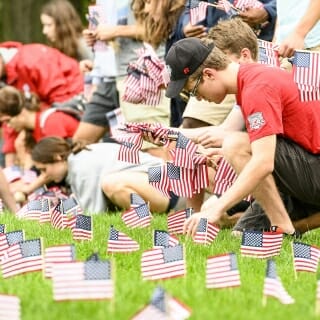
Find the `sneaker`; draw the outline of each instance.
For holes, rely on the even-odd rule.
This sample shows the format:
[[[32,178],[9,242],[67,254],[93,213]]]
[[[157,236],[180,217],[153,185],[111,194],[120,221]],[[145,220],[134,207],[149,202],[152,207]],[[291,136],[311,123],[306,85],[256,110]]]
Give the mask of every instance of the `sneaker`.
[[[270,230],[271,226],[270,222],[264,211],[259,204],[255,201],[254,201],[241,216],[233,228],[233,231],[238,231],[242,232],[244,230],[251,230],[264,231]]]

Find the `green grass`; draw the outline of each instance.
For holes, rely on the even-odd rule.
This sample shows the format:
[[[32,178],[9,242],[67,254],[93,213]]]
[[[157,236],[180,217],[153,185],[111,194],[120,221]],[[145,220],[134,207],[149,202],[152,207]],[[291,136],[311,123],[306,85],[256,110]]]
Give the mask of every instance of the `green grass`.
[[[129,319],[142,307],[148,302],[155,287],[160,284],[171,294],[192,308],[192,315],[190,319],[235,319],[240,320],[273,319],[316,319],[314,314],[316,283],[316,274],[300,272],[295,280],[294,275],[290,240],[286,238],[280,256],[276,257],[277,270],[284,286],[287,290],[296,300],[295,304],[287,306],[272,298],[268,298],[266,307],[262,307],[262,291],[265,273],[266,261],[244,257],[239,254],[240,240],[231,236],[229,230],[222,230],[214,242],[209,246],[196,245],[181,235],[180,241],[185,244],[187,267],[187,273],[186,277],[154,282],[141,280],[140,261],[142,251],[152,247],[153,229],[166,229],[166,216],[160,215],[154,217],[151,227],[146,229],[129,229],[125,227],[119,215],[101,215],[93,217],[94,231],[94,240],[76,243],[77,260],[84,260],[94,252],[98,252],[101,259],[112,258],[116,267],[115,278],[116,291],[114,300],[107,301],[54,302],[52,296],[52,288],[51,281],[43,278],[40,272],[25,274],[6,279],[0,278],[0,293],[12,294],[20,297],[22,306],[22,320],[28,320],[101,319]],[[205,275],[206,257],[231,251],[237,253],[242,285],[238,288],[229,289],[209,290],[205,288]],[[42,237],[45,247],[72,242],[70,230],[59,231],[54,229],[48,224],[41,225],[37,222],[20,220],[8,214],[2,214],[0,218],[0,223],[6,224],[6,231],[24,229],[26,239]],[[141,247],[140,251],[128,254],[116,254],[112,257],[106,254],[106,247],[110,224],[139,242]],[[310,244],[319,245],[319,239],[320,231],[312,231],[303,237],[302,241]]]

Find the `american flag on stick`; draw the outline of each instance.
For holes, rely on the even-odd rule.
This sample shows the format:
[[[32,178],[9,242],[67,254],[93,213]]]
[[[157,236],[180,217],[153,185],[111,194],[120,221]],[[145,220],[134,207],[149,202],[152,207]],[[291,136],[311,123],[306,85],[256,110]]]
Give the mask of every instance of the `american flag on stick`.
[[[112,267],[110,261],[100,261],[89,260],[91,261],[80,262],[54,263],[52,272],[53,290],[53,297],[55,301],[76,300],[90,300],[109,299],[113,298],[114,292],[114,285],[112,277]]]
[[[281,281],[279,277],[277,276],[276,267],[275,261],[271,260],[267,260],[267,264],[266,275],[264,283],[263,293],[264,297],[265,297],[269,296],[277,298],[282,304],[291,304],[295,302],[293,298],[291,297],[283,286]]]
[[[21,315],[20,298],[17,296],[1,294],[0,297],[0,319],[3,320],[9,319],[12,320],[19,320],[21,319]]]
[[[175,234],[183,234],[183,229],[184,223],[188,217],[189,218],[193,213],[193,208],[187,208],[185,209],[170,213],[168,216],[167,220],[168,228],[169,232]]]
[[[253,257],[258,258],[266,258],[275,256],[279,254],[281,249],[283,237],[283,233],[272,232],[252,231],[248,231],[244,230],[242,237],[242,241],[240,251],[243,256]]]
[[[271,42],[259,39],[258,40],[259,55],[258,59],[259,63],[264,64],[266,64],[278,67],[280,66],[280,63],[278,51],[278,46]]]
[[[44,275],[47,279],[52,277],[52,272],[53,264],[56,263],[68,262],[75,261],[76,257],[75,245],[71,244],[67,244],[65,245],[61,245],[45,248],[44,257]]]
[[[107,253],[124,253],[133,252],[139,250],[140,248],[139,244],[124,233],[117,230],[112,226],[110,228],[109,238],[107,246]]]
[[[207,259],[206,280],[206,287],[210,289],[211,288],[219,288],[236,287],[241,285],[240,274],[237,263],[237,259],[236,254],[232,253],[228,253],[226,254],[210,257]]]
[[[216,237],[220,229],[218,226],[210,222],[205,218],[201,218],[198,225],[197,230],[193,238],[193,241],[198,244],[211,244]]]
[[[92,240],[93,236],[93,234],[92,217],[90,216],[80,214],[76,216],[76,220],[74,228],[72,230],[72,235],[74,240]]]
[[[246,10],[248,8],[263,8],[263,3],[257,0],[235,0],[234,2],[234,6],[242,11]]]
[[[71,196],[65,199],[62,199],[63,210],[64,214],[74,216],[78,214],[83,214],[83,210],[80,205],[78,201],[74,196]]]
[[[177,299],[173,297],[166,293],[162,287],[157,287],[154,291],[150,303],[137,313],[131,320],[141,320],[150,319],[165,320],[169,319],[180,320],[184,320],[190,317],[191,313],[191,309],[182,303]]]
[[[40,198],[42,207],[41,210],[41,212],[39,220],[40,223],[44,223],[51,222],[51,215],[53,208],[54,210],[54,205],[52,201],[52,200],[45,198]]]
[[[197,6],[194,7],[190,9],[190,21],[191,25],[195,25],[200,22],[206,19],[208,5],[210,5],[206,2],[202,1],[200,1]]]
[[[305,271],[312,272],[316,273],[318,268],[318,264],[320,256],[320,248],[310,245],[303,243],[297,242],[293,242],[293,253],[294,265],[295,271]]]
[[[22,230],[15,230],[17,231],[13,231],[5,233],[0,233],[0,260],[3,255],[5,255],[9,247],[19,242],[24,241],[24,231]]]
[[[186,273],[186,267],[184,258],[183,245],[177,245],[177,246],[165,248],[165,247],[151,249],[146,251],[142,254],[141,263],[141,271],[143,280],[156,280],[165,279],[184,276]]]
[[[130,201],[131,207],[137,207],[141,205],[146,204],[145,200],[139,195],[135,193],[131,193],[130,196]]]
[[[310,51],[296,50],[294,55],[293,68],[294,81],[295,81],[297,85],[300,92],[300,101],[307,101],[320,100],[320,53],[315,51]]]
[[[172,235],[170,235],[167,231],[161,230],[154,230],[154,237],[153,241],[154,247],[171,247],[175,246],[179,244],[179,240],[176,236]]]
[[[39,221],[42,211],[42,204],[41,199],[35,199],[37,200],[32,200],[27,203],[20,209],[19,209],[17,213],[16,212],[17,217],[29,220],[35,220]]]
[[[139,206],[131,208],[127,210],[122,213],[121,217],[123,221],[126,225],[128,227],[134,228],[138,227],[143,228],[150,226],[151,220],[151,214],[149,208],[147,204],[143,204]]]
[[[165,196],[165,197],[170,198],[169,192],[170,186],[170,184],[167,173],[167,168],[165,164],[163,164],[163,165],[151,167],[148,168],[148,176],[149,184],[151,185]]]
[[[135,134],[130,133],[130,134],[121,135],[116,137],[120,144],[120,147],[118,155],[118,160],[131,163],[138,164],[140,163],[139,155],[139,151],[140,151],[143,143],[142,134],[140,133],[133,133]]]
[[[41,239],[35,239],[33,240],[28,240],[22,241],[13,245],[9,247],[1,261],[1,266],[3,278],[8,278],[20,274],[37,271],[42,271],[43,267],[42,244]]]
[[[109,126],[111,136],[115,136],[118,134],[118,130],[120,127],[125,121],[124,115],[123,114],[121,108],[117,108],[105,114],[109,124]]]
[[[195,165],[194,166],[193,158],[198,147],[195,143],[180,133],[178,133],[178,137],[176,142],[176,146],[174,152],[174,159],[173,161],[174,165],[190,169],[194,169]]]
[[[5,224],[0,224],[0,233],[5,233]]]

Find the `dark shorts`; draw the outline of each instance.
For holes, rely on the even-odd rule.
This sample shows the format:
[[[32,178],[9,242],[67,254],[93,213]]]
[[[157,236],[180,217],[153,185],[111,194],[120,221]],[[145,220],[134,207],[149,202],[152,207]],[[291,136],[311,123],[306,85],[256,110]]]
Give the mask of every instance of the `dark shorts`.
[[[95,125],[105,127],[109,126],[107,118],[106,113],[111,111],[119,107],[119,94],[116,85],[116,80],[111,82],[103,82],[99,84],[95,92],[94,92],[90,101],[86,106],[85,111],[82,117],[81,121]]]
[[[285,195],[291,196],[294,200],[294,201],[285,205],[287,206],[292,206],[290,215],[293,219],[296,214],[301,218],[320,211],[320,155],[311,154],[301,147],[293,142],[284,138],[278,137],[277,142],[275,158],[275,166],[273,174],[275,181],[280,192]]]

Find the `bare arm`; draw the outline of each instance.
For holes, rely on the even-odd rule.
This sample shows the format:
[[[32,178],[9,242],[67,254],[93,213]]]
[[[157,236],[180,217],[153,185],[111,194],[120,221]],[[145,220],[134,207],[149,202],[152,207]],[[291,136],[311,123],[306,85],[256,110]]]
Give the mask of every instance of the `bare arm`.
[[[299,21],[296,27],[292,33],[281,43],[279,50],[279,54],[284,57],[289,57],[293,55],[295,49],[304,49],[304,40],[308,33],[315,25],[320,19],[320,0],[310,0],[309,5],[305,13]]]
[[[5,177],[1,169],[0,172],[0,197],[3,199],[4,203],[8,210],[14,213],[17,211],[17,206],[14,198],[11,192],[10,191],[9,186]]]

